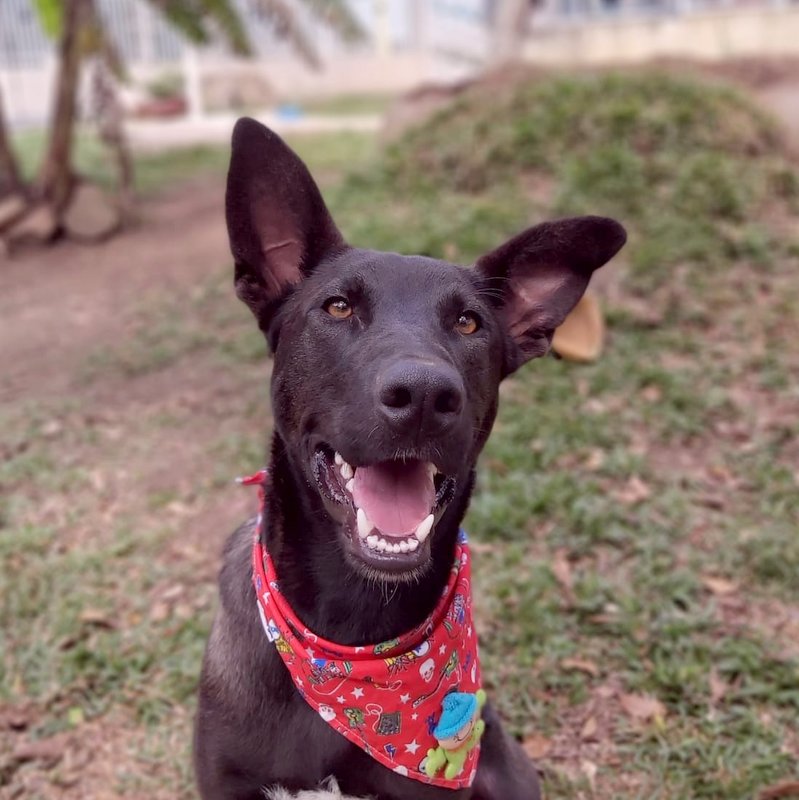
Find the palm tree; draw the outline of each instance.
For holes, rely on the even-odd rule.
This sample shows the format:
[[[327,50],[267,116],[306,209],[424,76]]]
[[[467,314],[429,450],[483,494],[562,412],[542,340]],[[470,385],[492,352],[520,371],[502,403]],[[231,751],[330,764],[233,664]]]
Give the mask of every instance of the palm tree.
[[[76,116],[77,94],[81,71],[90,57],[104,70],[120,77],[124,76],[124,66],[104,28],[95,0],[33,0],[43,29],[57,41],[59,67],[53,108],[48,135],[48,142],[40,171],[30,194],[34,202],[47,204],[57,221],[61,220],[68,206],[77,179],[71,158]],[[146,0],[169,20],[192,44],[203,45],[220,36],[237,55],[252,56],[252,47],[235,0]],[[259,12],[264,21],[271,23],[276,32],[291,43],[298,54],[311,66],[319,67],[320,59],[294,9],[287,0],[254,0],[251,6]],[[347,41],[363,35],[345,0],[301,0],[310,12]],[[19,190],[19,177],[0,113],[0,196],[4,184]],[[122,181],[131,180],[131,160],[127,151],[123,133],[120,125],[103,139],[115,149]]]
[[[3,112],[2,97],[0,92],[0,200],[9,195],[20,195],[23,191],[23,185],[15,154],[11,145]]]

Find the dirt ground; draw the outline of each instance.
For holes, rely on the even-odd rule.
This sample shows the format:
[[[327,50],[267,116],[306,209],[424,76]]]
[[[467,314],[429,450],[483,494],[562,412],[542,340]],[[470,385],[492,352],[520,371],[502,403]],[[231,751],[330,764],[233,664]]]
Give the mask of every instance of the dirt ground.
[[[124,321],[144,290],[190,282],[230,259],[223,217],[222,182],[190,185],[147,205],[138,227],[97,247],[68,243],[52,249],[32,251],[4,262],[0,274],[0,318],[3,322],[0,352],[3,374],[0,380],[0,399],[66,390],[75,360],[85,358],[88,349],[100,342],[125,336]]]
[[[63,525],[62,548],[86,548],[101,540],[108,521],[128,513],[141,518],[144,529],[154,524],[145,499],[162,484],[178,485],[190,497],[193,475],[207,475],[214,469],[210,443],[229,419],[234,430],[241,422],[240,399],[223,372],[208,386],[208,365],[201,360],[136,378],[112,372],[98,381],[82,380],[88,358],[104,345],[123,342],[131,332],[143,297],[186,292],[229,262],[220,180],[192,184],[149,203],[139,227],[97,248],[68,243],[48,250],[31,251],[0,264],[0,409],[49,406],[58,398],[71,410],[53,417],[47,424],[53,446],[69,448],[71,462],[89,471],[94,483],[93,508],[76,521]],[[5,787],[0,779],[0,797],[112,798],[121,768],[152,744],[142,740],[142,733],[125,713],[112,713],[37,743],[29,736],[56,698],[48,697],[39,705],[0,704],[0,773],[8,766],[4,757],[26,768]],[[173,502],[159,512],[190,533],[168,545],[158,558],[190,566],[193,581],[211,583],[222,539],[252,510],[252,497],[241,493],[197,493],[191,502]],[[156,443],[149,434],[135,445],[125,442],[140,421],[172,410],[191,422],[176,432],[161,432]],[[67,433],[74,424],[93,429],[111,452],[118,441],[126,448],[117,458],[99,457],[96,444],[68,442]],[[162,614],[165,602],[172,610],[183,584],[157,586],[152,596],[156,611]],[[63,523],[70,510],[43,500],[41,518]],[[266,385],[266,366],[254,374],[254,384]],[[186,741],[158,744],[187,751]],[[145,793],[151,797],[175,797],[172,791]],[[253,438],[262,443],[267,422]],[[191,725],[186,711],[183,732]]]
[[[159,296],[180,299],[218,275],[230,261],[223,214],[222,181],[217,177],[187,185],[147,203],[140,226],[97,248],[68,243],[49,250],[32,251],[0,263],[0,424],[21,425],[30,415],[44,415],[38,429],[69,467],[79,468],[85,481],[70,507],[63,491],[51,500],[44,485],[32,493],[41,502],[25,516],[30,525],[52,525],[61,532],[58,546],[64,553],[109,546],[114,520],[129,519],[149,532],[163,525],[184,533],[161,541],[146,556],[167,567],[147,584],[144,612],[159,623],[169,614],[181,619],[208,612],[214,601],[213,577],[222,540],[253,508],[253,495],[228,491],[202,491],[210,480],[229,481],[228,464],[219,455],[220,446],[246,438],[258,456],[269,420],[266,393],[269,365],[262,359],[244,371],[240,363],[228,368],[204,349],[191,359],[177,359],[167,368],[128,373],[109,368],[98,378],[87,378],[96,355],[141,335],[141,305],[157,303]],[[190,711],[181,708],[160,740],[120,704],[91,720],[53,730],[42,727],[56,709],[65,716],[71,703],[54,689],[35,701],[0,703],[0,798],[115,798],[126,785],[125,796],[154,799],[192,796],[189,757]],[[773,639],[796,639],[797,606],[734,607],[735,589],[717,584],[712,590],[735,621],[757,612],[777,631]],[[568,749],[585,735],[585,719],[563,719],[565,761],[579,773],[582,756]],[[122,598],[112,620],[105,612],[85,621],[90,628],[132,624],[140,610]],[[770,92],[788,116],[797,105],[796,91],[781,84],[760,88],[761,95]],[[184,772],[180,777],[159,775],[165,750],[175,752]],[[605,727],[602,694],[590,697],[595,726]],[[231,286],[230,314],[248,314],[234,299]],[[635,788],[619,786],[619,792],[631,797]],[[159,499],[165,485],[171,493]],[[197,312],[187,302],[186,314]],[[148,758],[154,766],[146,777]],[[20,433],[19,447],[28,446]]]

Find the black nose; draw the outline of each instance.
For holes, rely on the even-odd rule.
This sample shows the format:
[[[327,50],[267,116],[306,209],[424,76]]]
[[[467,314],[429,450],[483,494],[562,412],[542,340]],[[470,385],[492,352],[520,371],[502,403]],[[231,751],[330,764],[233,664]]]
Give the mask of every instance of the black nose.
[[[455,369],[443,362],[412,359],[404,359],[394,363],[379,375],[378,382],[378,399],[382,413],[395,429],[414,433],[435,434],[444,432],[456,422],[462,412],[464,397],[463,382]]]

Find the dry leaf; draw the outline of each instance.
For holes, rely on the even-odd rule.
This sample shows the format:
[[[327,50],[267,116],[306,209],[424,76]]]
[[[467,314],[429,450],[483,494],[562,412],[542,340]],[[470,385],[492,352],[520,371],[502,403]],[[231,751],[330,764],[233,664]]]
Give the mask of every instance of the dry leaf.
[[[711,703],[714,705],[718,704],[723,698],[728,690],[729,686],[719,675],[715,667],[712,667],[709,676],[709,683],[711,699]]]
[[[715,510],[723,510],[726,506],[726,502],[724,498],[716,495],[705,494],[696,498],[696,501],[703,506]]]
[[[622,694],[620,697],[620,702],[625,712],[631,717],[638,720],[645,721],[652,719],[663,719],[666,714],[666,708],[658,699],[651,696],[645,695]]]
[[[763,789],[758,796],[758,800],[777,800],[780,798],[799,798],[799,781],[790,780],[782,782]]]
[[[653,384],[652,384],[645,387],[641,392],[641,397],[646,401],[652,403],[658,403],[662,398],[662,392],[661,388]]]
[[[594,662],[586,659],[572,658],[567,658],[561,661],[561,666],[566,670],[583,672],[593,677],[597,677],[599,674],[599,669]]]
[[[596,776],[598,769],[596,763],[586,759],[580,763],[581,770],[586,777],[590,786],[592,792],[595,792],[596,788]]]
[[[730,470],[724,465],[710,465],[706,470],[709,476],[717,482],[727,485],[734,483],[734,476]]]
[[[44,423],[41,429],[41,434],[47,438],[52,438],[58,435],[63,429],[63,424],[57,419],[53,418]]]
[[[109,618],[106,612],[101,610],[89,607],[82,610],[79,616],[79,620],[86,624],[108,629],[113,629],[115,625],[114,621]]]
[[[165,620],[168,618],[170,611],[169,604],[162,602],[155,602],[150,608],[149,615],[149,619],[154,622],[160,622]]]
[[[598,470],[605,464],[605,455],[604,451],[598,448],[593,448],[589,453],[584,463],[585,470],[586,469],[593,472]]]
[[[186,588],[181,584],[173,584],[161,592],[161,598],[166,601],[175,600],[184,594]]]
[[[189,603],[177,603],[174,608],[174,613],[175,617],[181,620],[185,620],[191,618],[193,615],[193,609]]]
[[[53,765],[59,761],[63,756],[64,750],[64,744],[62,740],[53,738],[19,743],[14,749],[11,756],[12,762],[21,763],[32,761],[39,761],[46,765]]]
[[[598,727],[596,719],[594,716],[590,716],[583,725],[580,734],[580,738],[585,741],[591,740],[596,738]]]
[[[31,724],[31,715],[27,708],[9,706],[5,708],[0,708],[0,729],[8,729],[18,731],[26,729]]]
[[[701,580],[705,587],[714,594],[722,596],[731,594],[737,591],[739,587],[737,583],[725,578],[716,576],[702,576]]]
[[[575,600],[573,589],[573,577],[570,563],[568,559],[568,550],[561,548],[556,551],[552,565],[552,571],[558,583],[561,587],[569,603],[573,604]]]
[[[540,734],[532,734],[523,741],[523,748],[528,756],[534,760],[543,759],[552,749],[552,741]]]
[[[615,496],[622,503],[626,505],[635,505],[647,499],[651,496],[651,490],[647,484],[640,478],[634,475],[630,477],[625,486],[621,489],[616,491]]]

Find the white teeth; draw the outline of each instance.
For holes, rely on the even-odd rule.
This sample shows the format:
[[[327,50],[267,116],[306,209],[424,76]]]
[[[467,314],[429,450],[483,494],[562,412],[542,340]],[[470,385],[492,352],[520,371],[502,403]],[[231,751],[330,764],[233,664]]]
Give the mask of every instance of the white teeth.
[[[434,515],[430,513],[419,525],[416,530],[415,534],[420,543],[424,542],[430,533],[434,520]]]
[[[354,478],[349,480],[348,480],[345,485],[346,490],[351,494],[353,493],[354,487]]]
[[[368,537],[372,530],[373,526],[363,509],[359,508],[357,511],[357,524],[359,536],[361,539]]]
[[[334,461],[336,465],[341,466],[344,462],[343,458],[340,453],[336,452],[335,451],[334,457]]]
[[[418,527],[415,533],[398,541],[389,541],[378,535],[379,531],[373,527],[364,510],[359,508],[357,512],[357,524],[359,537],[369,549],[383,553],[392,554],[405,554],[416,551],[429,535],[433,527],[434,515],[430,514]]]
[[[342,476],[345,480],[349,480],[353,478],[354,474],[354,469],[347,462],[343,462],[340,466],[340,472]]]
[[[431,478],[438,474],[438,470],[436,466],[432,463],[428,463],[427,468]]]

